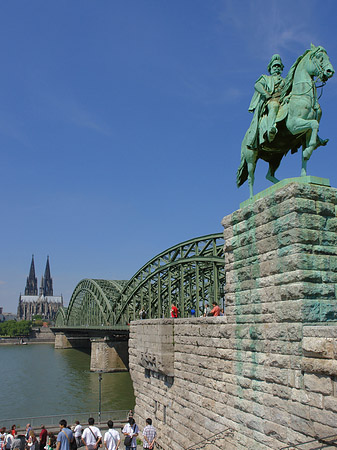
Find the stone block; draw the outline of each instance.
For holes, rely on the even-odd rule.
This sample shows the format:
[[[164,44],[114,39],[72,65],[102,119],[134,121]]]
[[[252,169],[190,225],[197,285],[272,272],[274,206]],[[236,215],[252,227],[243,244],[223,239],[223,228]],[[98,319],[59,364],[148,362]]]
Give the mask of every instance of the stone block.
[[[308,373],[320,374],[326,376],[337,376],[337,360],[310,358],[305,357],[302,361],[302,370]]]
[[[304,386],[307,391],[316,392],[325,395],[331,395],[332,393],[332,384],[331,379],[329,376],[304,373]]]
[[[308,357],[319,358],[334,358],[334,341],[330,338],[321,338],[303,337],[302,343],[303,349],[303,355]]]

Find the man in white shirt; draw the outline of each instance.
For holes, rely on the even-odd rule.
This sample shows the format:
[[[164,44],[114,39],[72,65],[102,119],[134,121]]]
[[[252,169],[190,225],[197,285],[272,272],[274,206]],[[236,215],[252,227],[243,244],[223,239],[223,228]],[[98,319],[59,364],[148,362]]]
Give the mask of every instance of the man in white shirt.
[[[81,436],[82,434],[82,426],[79,421],[77,421],[75,422],[74,433],[75,438],[77,446],[78,447],[80,447],[82,444]],[[42,450],[41,448],[40,450]]]
[[[123,427],[122,433],[126,436],[130,436],[131,438],[131,443],[132,444],[128,445],[125,444],[125,449],[128,450],[137,450],[137,441],[136,439],[138,435],[139,431],[138,427],[135,421],[132,417],[130,417],[127,424]]]
[[[104,436],[104,443],[106,450],[116,450],[119,448],[120,444],[120,437],[119,433],[115,430],[113,428],[113,421],[109,420],[107,423],[108,429]]]
[[[84,431],[82,435],[82,441],[86,448],[86,450],[97,450],[102,442],[102,436],[101,432],[98,428],[94,426],[94,418],[89,418],[88,421],[88,425],[89,425]]]

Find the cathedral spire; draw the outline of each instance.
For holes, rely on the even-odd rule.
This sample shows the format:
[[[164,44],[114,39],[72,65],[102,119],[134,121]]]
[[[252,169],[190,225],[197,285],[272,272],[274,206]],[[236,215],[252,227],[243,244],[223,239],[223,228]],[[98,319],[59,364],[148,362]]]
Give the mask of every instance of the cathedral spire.
[[[29,275],[27,278],[26,286],[25,291],[25,295],[38,295],[37,279],[35,275],[34,255],[32,255],[32,259],[30,269]]]
[[[50,272],[49,256],[47,256],[47,261],[44,275],[42,279],[42,283],[43,293],[44,296],[53,296],[53,284]]]

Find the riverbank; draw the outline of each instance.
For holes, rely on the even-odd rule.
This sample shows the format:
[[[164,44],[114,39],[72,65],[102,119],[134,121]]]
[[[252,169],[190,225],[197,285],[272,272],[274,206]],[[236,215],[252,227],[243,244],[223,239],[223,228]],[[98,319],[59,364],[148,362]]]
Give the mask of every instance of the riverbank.
[[[45,343],[54,344],[55,342],[55,336],[53,332],[47,327],[42,327],[38,329],[33,329],[30,335],[26,337],[14,337],[16,338],[4,337],[0,338],[0,345],[16,345],[39,344],[47,344]]]

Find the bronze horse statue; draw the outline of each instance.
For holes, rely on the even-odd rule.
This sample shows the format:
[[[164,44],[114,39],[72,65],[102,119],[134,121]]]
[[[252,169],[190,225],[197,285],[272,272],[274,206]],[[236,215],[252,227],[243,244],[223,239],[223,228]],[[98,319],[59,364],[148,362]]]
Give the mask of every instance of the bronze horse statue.
[[[327,144],[328,140],[322,140],[318,135],[319,124],[322,112],[317,97],[317,91],[314,78],[319,78],[324,84],[334,74],[334,70],[329,60],[326,50],[320,46],[316,47],[311,44],[311,49],[307,51],[296,60],[284,81],[280,98],[280,106],[276,120],[277,132],[273,141],[269,142],[265,135],[260,138],[256,148],[252,149],[248,144],[250,130],[247,130],[241,146],[241,163],[237,172],[237,186],[239,187],[248,179],[251,199],[253,195],[254,175],[257,161],[259,158],[269,163],[269,168],[266,178],[276,184],[279,180],[275,177],[275,173],[283,157],[291,150],[291,153],[297,152],[298,148],[302,145],[302,163],[301,176],[307,176],[307,163],[316,147]],[[258,127],[262,131],[266,118],[266,111],[261,116]]]

